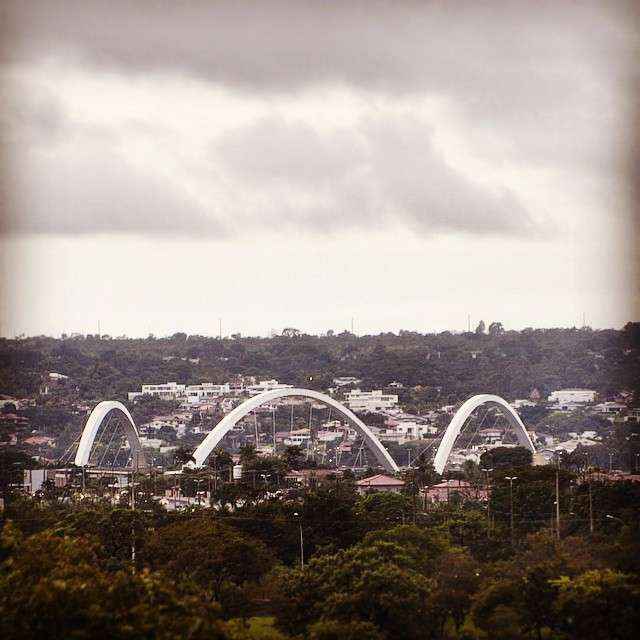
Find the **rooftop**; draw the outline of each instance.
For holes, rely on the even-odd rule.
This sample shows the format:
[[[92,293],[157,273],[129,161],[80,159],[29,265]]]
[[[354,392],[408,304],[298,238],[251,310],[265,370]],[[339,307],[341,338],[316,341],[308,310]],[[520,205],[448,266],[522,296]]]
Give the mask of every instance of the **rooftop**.
[[[425,490],[430,490],[436,488],[450,488],[454,487],[456,488],[467,487],[471,487],[471,485],[468,481],[462,480],[453,479],[449,479],[437,484],[428,486]]]
[[[356,482],[357,486],[402,486],[406,483],[401,480],[394,477],[383,474],[378,474],[367,478],[363,479]]]

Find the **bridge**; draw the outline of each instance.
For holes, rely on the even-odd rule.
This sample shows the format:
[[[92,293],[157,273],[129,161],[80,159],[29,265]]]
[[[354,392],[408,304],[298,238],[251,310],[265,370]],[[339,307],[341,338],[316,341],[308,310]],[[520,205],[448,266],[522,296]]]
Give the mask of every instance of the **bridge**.
[[[137,462],[140,467],[146,466],[145,458],[136,425],[129,411],[120,401],[103,401],[98,404],[91,413],[83,429],[74,460],[75,465],[84,467],[89,464],[91,454],[96,442],[96,438],[101,429],[104,435],[111,421],[116,421],[115,429],[111,435],[109,446],[120,428],[122,429],[130,448],[130,457]]]
[[[325,404],[343,416],[346,420],[361,436],[381,467],[389,473],[399,472],[399,467],[374,433],[348,408],[330,396],[313,390],[298,388],[288,388],[267,391],[244,401],[223,418],[192,453],[196,463],[190,463],[190,467],[202,467],[213,450],[236,424],[256,408],[286,397],[303,397]],[[501,396],[482,394],[469,398],[455,413],[440,442],[434,460],[434,468],[440,475],[444,470],[456,441],[469,417],[480,407],[496,408],[504,415],[515,434],[520,445],[535,453],[535,448],[523,423],[515,410]],[[137,428],[127,408],[121,402],[107,401],[98,404],[91,413],[83,430],[75,458],[75,465],[84,466],[88,464],[97,434],[107,420],[117,417],[123,426],[133,459],[144,460]]]

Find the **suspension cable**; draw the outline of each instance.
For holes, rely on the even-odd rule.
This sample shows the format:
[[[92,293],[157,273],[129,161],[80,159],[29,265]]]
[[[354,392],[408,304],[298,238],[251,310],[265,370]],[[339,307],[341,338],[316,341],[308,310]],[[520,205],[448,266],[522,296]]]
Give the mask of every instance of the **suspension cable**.
[[[105,450],[98,466],[98,467],[102,467],[102,463],[103,463],[108,452],[111,446],[111,444],[116,434],[120,427],[120,425],[119,421],[118,421],[114,430],[113,431],[110,439],[106,449]]]

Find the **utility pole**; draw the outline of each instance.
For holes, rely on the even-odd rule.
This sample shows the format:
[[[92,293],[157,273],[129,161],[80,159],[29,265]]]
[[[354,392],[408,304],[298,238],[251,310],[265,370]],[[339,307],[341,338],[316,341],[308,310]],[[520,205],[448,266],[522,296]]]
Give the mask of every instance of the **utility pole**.
[[[589,516],[590,532],[593,536],[594,530],[593,506],[592,496],[591,483],[591,479],[589,476],[588,485],[589,509]]]
[[[135,563],[136,556],[135,541],[135,507],[136,509],[135,500],[135,474],[138,470],[139,457],[139,451],[136,451],[134,455],[135,456],[134,469],[132,472],[131,493],[132,524],[131,525],[131,558],[132,564]]]
[[[514,515],[513,492],[513,481],[517,479],[517,476],[512,476],[510,477],[505,477],[505,479],[509,480],[510,484],[510,521],[511,539],[511,543],[513,546],[514,538]]]
[[[276,442],[276,429],[275,410],[275,406],[276,405],[272,406],[272,425],[273,447],[273,454],[276,455],[276,449],[277,451]]]
[[[482,468],[484,469],[480,469],[485,472],[486,480],[486,484],[485,484],[487,496],[487,527],[488,535],[490,535],[491,529],[491,525],[490,502],[490,492],[489,477],[489,473],[493,471],[493,468],[489,469]]]
[[[298,520],[299,526],[300,551],[300,557],[301,569],[304,569],[304,549],[303,536],[302,521],[298,512],[294,512],[294,517]]]
[[[254,423],[255,431],[256,449],[256,453],[259,447],[259,439],[258,428],[257,415],[254,411]]]
[[[560,517],[560,503],[559,480],[559,459],[558,461],[558,465],[556,468],[555,489],[556,495],[556,536],[559,541],[560,539],[561,532],[560,528],[561,526]]]
[[[467,319],[468,330],[469,334],[471,331],[471,316],[469,313]]]

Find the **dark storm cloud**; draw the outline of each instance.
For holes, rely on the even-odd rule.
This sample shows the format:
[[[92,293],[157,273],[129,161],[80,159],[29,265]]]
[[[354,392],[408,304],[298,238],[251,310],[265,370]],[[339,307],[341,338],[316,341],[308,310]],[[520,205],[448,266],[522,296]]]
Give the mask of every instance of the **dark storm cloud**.
[[[4,64],[35,64],[46,59],[69,59],[100,76],[106,72],[134,78],[171,73],[226,87],[252,98],[290,95],[332,84],[388,99],[433,96],[447,99],[463,120],[508,142],[508,151],[497,155],[487,146],[486,159],[568,171],[576,169],[605,180],[625,169],[624,137],[635,107],[640,52],[637,25],[637,3],[479,2],[359,2],[237,1],[148,2],[77,0],[12,0],[2,3]],[[244,189],[256,191],[256,197],[278,198],[280,220],[293,227],[328,232],[350,226],[379,227],[396,221],[421,233],[458,232],[532,235],[537,232],[533,218],[508,184],[493,190],[468,179],[439,156],[428,128],[421,122],[397,119],[385,122],[365,122],[342,134],[320,135],[308,127],[274,121],[225,136],[214,148],[218,169],[232,172]],[[110,150],[99,162],[100,145],[90,145],[82,162],[61,158],[62,170],[35,158],[12,167],[16,181],[4,183],[4,231],[71,232],[110,230],[215,235],[228,228],[224,217],[252,217],[243,207],[203,211],[190,195],[132,167]],[[66,123],[42,100],[21,113],[22,153],[36,139],[43,144],[37,128],[73,137],[79,125]],[[108,151],[111,138],[122,134],[106,131],[104,144]],[[75,171],[89,179],[71,180]]]
[[[521,122],[525,115],[535,118],[538,107],[565,104],[567,92],[580,91],[580,75],[586,67],[621,88],[629,86],[629,76],[637,78],[637,2],[616,2],[611,9],[601,2],[568,3],[548,2],[383,2],[372,0],[315,3],[292,0],[249,2],[237,1],[146,2],[79,0],[12,0],[3,3],[5,59],[12,60],[73,53],[92,64],[129,73],[174,70],[249,90],[290,90],[311,84],[340,82],[380,92],[411,92],[438,91],[467,94],[467,107],[489,114],[497,104],[508,111],[498,115]]]

